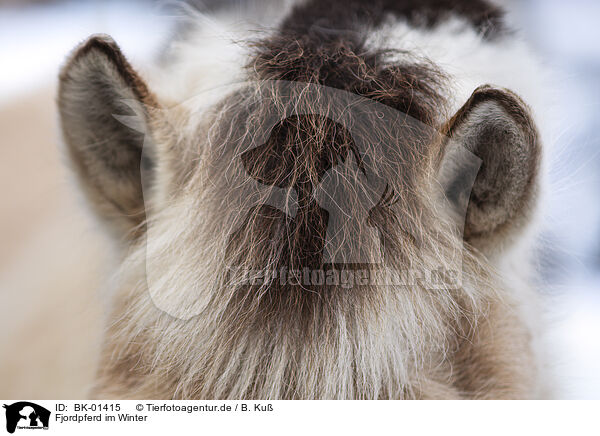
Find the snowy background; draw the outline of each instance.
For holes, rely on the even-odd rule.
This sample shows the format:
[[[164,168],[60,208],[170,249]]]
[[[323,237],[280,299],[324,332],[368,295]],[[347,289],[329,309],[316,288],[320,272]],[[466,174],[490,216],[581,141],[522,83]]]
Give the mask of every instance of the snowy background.
[[[544,288],[552,307],[552,330],[549,336],[552,347],[558,351],[554,362],[560,378],[559,398],[600,399],[600,137],[595,130],[600,124],[600,43],[600,2],[593,0],[515,0],[505,3],[520,31],[542,55],[549,67],[556,71],[559,78],[552,92],[559,96],[559,125],[557,129],[555,152],[551,160],[551,191],[548,201],[549,217],[541,257],[544,274]],[[40,90],[54,88],[58,68],[74,45],[92,33],[102,32],[111,34],[136,66],[142,64],[154,55],[169,32],[171,20],[165,10],[150,2],[120,1],[97,1],[41,2],[37,4],[0,1],[0,116],[8,116],[5,109]],[[13,292],[18,280],[9,281],[2,279],[16,268],[0,256],[0,303],[10,301],[6,295]],[[0,152],[5,157],[13,144],[0,133]],[[0,163],[0,174],[14,163],[4,158]],[[0,367],[3,357],[0,337]],[[8,229],[17,233],[24,230]],[[35,196],[27,201],[36,202]]]

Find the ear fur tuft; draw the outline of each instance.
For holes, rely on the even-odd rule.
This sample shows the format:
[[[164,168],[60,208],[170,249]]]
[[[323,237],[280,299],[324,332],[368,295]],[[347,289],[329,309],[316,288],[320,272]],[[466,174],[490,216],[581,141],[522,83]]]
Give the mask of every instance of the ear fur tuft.
[[[145,83],[128,62],[115,42],[108,35],[94,35],[77,47],[60,72],[59,80],[58,103],[64,140],[70,161],[79,179],[84,192],[96,213],[120,232],[129,233],[143,222],[145,217],[141,182],[142,160],[148,153],[142,154],[145,134],[151,134],[151,122],[148,108],[157,106],[156,100]],[[126,126],[115,115],[142,115],[145,131],[141,133]],[[144,162],[145,167],[153,164]]]
[[[461,147],[474,154],[481,160],[481,166],[470,191],[464,231],[464,238],[473,245],[485,251],[504,241],[526,225],[531,218],[536,202],[538,187],[538,176],[541,157],[541,146],[537,129],[527,106],[517,95],[510,91],[486,85],[476,89],[469,99],[447,123],[444,132],[449,139],[446,144],[446,154],[454,147]],[[455,178],[449,181],[445,187],[448,198],[456,198],[456,193],[451,192],[453,186],[461,186],[456,181],[460,176],[460,170],[455,172]]]

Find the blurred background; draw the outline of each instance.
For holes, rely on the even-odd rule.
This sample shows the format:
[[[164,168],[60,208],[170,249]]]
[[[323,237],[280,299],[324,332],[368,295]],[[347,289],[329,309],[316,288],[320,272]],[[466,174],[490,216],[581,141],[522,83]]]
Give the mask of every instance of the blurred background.
[[[101,330],[103,302],[100,284],[109,272],[110,248],[80,203],[59,151],[59,136],[54,99],[58,69],[71,49],[88,35],[100,32],[111,34],[134,65],[143,72],[143,65],[156,56],[177,20],[162,3],[147,1],[54,1],[0,0],[0,231],[0,398],[84,398],[93,373]],[[595,130],[600,124],[600,4],[596,0],[507,0],[503,2],[519,32],[529,41],[556,76],[555,88],[548,91],[556,97],[556,122],[550,166],[550,188],[539,259],[543,274],[542,288],[550,305],[548,341],[554,351],[552,364],[557,374],[557,397],[571,399],[600,399],[600,137]]]

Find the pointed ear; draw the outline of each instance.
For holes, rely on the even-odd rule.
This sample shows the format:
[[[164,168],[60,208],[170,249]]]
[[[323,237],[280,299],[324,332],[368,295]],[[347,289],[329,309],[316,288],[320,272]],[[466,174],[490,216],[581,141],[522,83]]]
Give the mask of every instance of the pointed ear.
[[[475,90],[469,99],[448,122],[445,129],[446,138],[445,155],[463,156],[467,153],[473,153],[480,161],[476,164],[480,167],[473,172],[473,162],[452,163],[450,171],[446,167],[443,183],[447,197],[455,206],[462,201],[466,211],[464,239],[476,248],[488,253],[510,242],[532,218],[538,191],[538,176],[541,157],[541,146],[537,129],[526,105],[519,97],[510,91],[489,86],[483,86]],[[464,176],[470,172],[474,177]]]
[[[75,49],[60,74],[59,81],[58,102],[62,131],[68,155],[84,192],[96,213],[122,235],[133,235],[145,218],[142,191],[142,171],[151,169],[153,163],[147,151],[142,154],[145,134],[151,134],[151,116],[149,109],[158,105],[144,82],[127,61],[117,45],[110,37],[96,34]],[[135,130],[120,121],[118,115],[136,115],[140,124]]]

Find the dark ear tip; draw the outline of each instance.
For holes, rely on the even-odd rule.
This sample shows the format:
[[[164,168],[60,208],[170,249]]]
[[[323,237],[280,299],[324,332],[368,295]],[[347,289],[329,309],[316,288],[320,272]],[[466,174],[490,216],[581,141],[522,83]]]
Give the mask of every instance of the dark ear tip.
[[[456,126],[460,125],[470,112],[481,104],[490,102],[501,107],[523,128],[529,132],[535,132],[536,129],[532,122],[530,115],[530,108],[519,95],[508,89],[488,84],[485,84],[475,89],[463,107],[449,120],[443,132],[451,137]]]
[[[505,104],[512,103],[512,105],[519,105],[524,107],[528,107],[521,97],[511,90],[509,89],[496,86],[489,84],[485,84],[475,89],[470,99],[473,102],[481,102],[490,100],[494,100]]]
[[[138,75],[129,63],[117,44],[108,34],[96,34],[91,36],[74,49],[72,53],[61,70],[59,76],[59,82],[58,97],[59,101],[71,82],[79,82],[84,83],[89,77],[90,73],[110,74],[133,91],[138,99],[150,106],[157,106],[156,101],[147,88],[144,82]]]
[[[489,90],[498,89],[502,89],[491,84],[483,84],[485,85],[481,85],[474,90],[473,94],[480,92],[483,92]]]
[[[84,54],[94,49],[97,49],[102,51],[111,50],[119,50],[118,46],[114,39],[108,34],[94,34],[89,37],[83,42],[76,47],[75,52],[77,56],[81,53]]]
[[[84,41],[79,44],[72,50],[71,54],[61,69],[59,76],[62,81],[68,77],[68,72],[71,68],[73,66],[84,59],[89,55],[93,53],[101,54],[110,59],[122,56],[119,46],[111,36],[107,34],[93,34]]]

